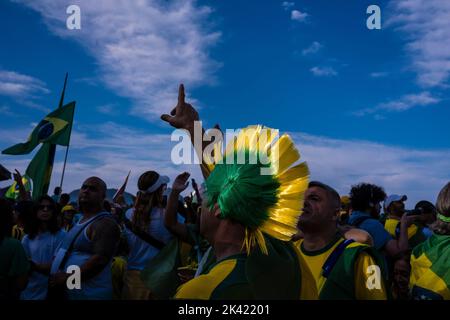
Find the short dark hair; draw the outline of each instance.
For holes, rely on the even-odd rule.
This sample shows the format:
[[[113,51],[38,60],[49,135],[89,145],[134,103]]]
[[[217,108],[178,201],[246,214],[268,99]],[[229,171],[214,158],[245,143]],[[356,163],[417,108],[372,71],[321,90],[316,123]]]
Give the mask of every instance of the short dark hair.
[[[419,201],[415,206],[415,209],[418,210],[423,210],[421,211],[425,214],[432,214],[436,215],[436,209],[434,205],[430,202],[425,200],[421,200],[423,201]]]
[[[60,198],[60,202],[63,202],[68,203],[70,200],[70,195],[66,193],[62,193],[64,194],[61,194]]]
[[[60,194],[62,190],[61,187],[55,187],[54,192],[55,195],[59,195]]]
[[[315,187],[317,187],[327,191],[328,194],[331,200],[333,200],[334,204],[338,208],[340,208],[340,204],[341,202],[339,193],[333,188],[330,186],[318,181],[312,181],[308,183],[308,188]]]
[[[373,184],[365,183],[362,183],[352,186],[350,193],[350,197],[352,209],[359,211],[364,211],[373,207],[377,203],[381,202],[386,198],[386,194],[383,188],[379,186]]]

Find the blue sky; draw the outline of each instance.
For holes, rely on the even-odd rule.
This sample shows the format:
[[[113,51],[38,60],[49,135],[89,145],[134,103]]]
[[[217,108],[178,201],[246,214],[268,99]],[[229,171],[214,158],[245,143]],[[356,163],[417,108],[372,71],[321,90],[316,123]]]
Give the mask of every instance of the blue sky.
[[[450,178],[449,75],[450,71],[450,4],[446,0],[350,1],[277,1],[232,0],[138,1],[49,1],[14,0],[0,2],[0,149],[25,140],[35,124],[50,110],[57,106],[65,71],[70,72],[66,101],[77,100],[77,107],[65,189],[70,190],[80,186],[83,179],[91,175],[101,175],[111,187],[117,187],[130,169],[132,174],[129,190],[133,192],[139,173],[152,168],[172,177],[186,169],[199,179],[199,171],[193,166],[176,166],[170,162],[170,151],[174,144],[170,139],[171,129],[158,119],[161,113],[170,111],[176,101],[177,84],[184,81],[189,100],[199,107],[202,119],[208,127],[218,122],[222,128],[237,128],[253,124],[263,124],[291,133],[311,169],[312,177],[333,185],[342,193],[347,193],[351,184],[363,181],[378,183],[389,192],[410,194],[410,205],[423,198],[434,201],[438,191]],[[71,4],[78,4],[81,10],[81,30],[67,30],[65,9]],[[366,9],[372,3],[381,7],[382,30],[368,30]],[[0,156],[0,163],[11,169],[25,169],[32,155],[22,157]],[[55,164],[53,186],[60,178],[64,150],[59,148]]]

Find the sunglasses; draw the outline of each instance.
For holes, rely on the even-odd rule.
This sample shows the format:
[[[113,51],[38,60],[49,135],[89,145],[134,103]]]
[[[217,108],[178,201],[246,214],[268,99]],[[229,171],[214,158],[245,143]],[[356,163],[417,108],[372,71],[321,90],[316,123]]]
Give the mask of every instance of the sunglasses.
[[[53,206],[51,205],[39,205],[38,209],[41,210],[47,209],[49,210],[53,210]]]

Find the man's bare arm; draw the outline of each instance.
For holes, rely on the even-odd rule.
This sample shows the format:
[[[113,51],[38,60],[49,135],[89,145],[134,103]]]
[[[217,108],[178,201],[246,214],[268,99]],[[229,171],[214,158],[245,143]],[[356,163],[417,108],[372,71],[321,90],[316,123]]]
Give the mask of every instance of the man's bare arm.
[[[397,240],[392,240],[388,241],[384,248],[387,255],[391,257],[395,257],[403,253],[408,251],[409,247],[408,238],[408,229],[411,224],[415,221],[416,217],[414,216],[408,216],[404,214],[401,219],[400,226],[400,232],[399,236]]]
[[[93,256],[80,267],[82,279],[84,281],[98,275],[110,261],[115,253],[120,239],[120,230],[116,222],[109,218],[102,218],[102,219],[93,223],[87,230],[88,237],[93,241]]]

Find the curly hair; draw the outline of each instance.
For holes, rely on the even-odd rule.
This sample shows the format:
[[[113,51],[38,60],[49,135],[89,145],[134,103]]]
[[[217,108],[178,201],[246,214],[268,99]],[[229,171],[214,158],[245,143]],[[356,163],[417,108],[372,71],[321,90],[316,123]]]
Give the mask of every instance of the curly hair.
[[[386,194],[383,188],[373,184],[364,183],[360,183],[360,184],[352,186],[350,193],[350,199],[351,205],[353,210],[360,211],[365,211],[374,207],[375,204],[381,202],[386,198]]]

